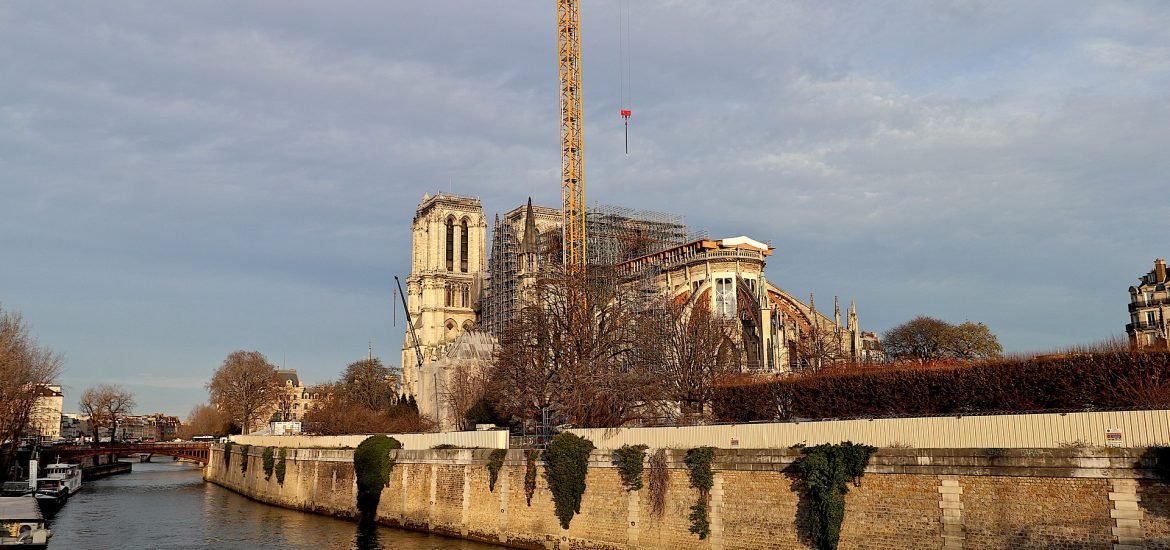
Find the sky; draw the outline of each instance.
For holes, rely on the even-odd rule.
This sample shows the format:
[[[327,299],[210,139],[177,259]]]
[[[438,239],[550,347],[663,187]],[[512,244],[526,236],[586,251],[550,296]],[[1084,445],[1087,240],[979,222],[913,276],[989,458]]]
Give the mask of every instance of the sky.
[[[135,394],[139,411],[184,415],[207,398],[205,383],[232,350],[257,350],[310,383],[336,379],[347,364],[372,352],[397,367],[405,328],[393,300],[394,276],[408,276],[410,220],[424,193],[444,192],[479,197],[489,218],[532,199],[538,204],[559,206],[559,115],[554,1],[510,0],[158,3],[0,1],[0,307],[21,313],[40,343],[64,355],[65,410],[92,384],[120,384]],[[1124,335],[1129,286],[1169,252],[1170,3],[1158,1],[866,1],[601,0],[584,2],[582,18],[586,202],[677,213],[713,238],[748,235],[774,245],[767,278],[800,298],[815,293],[819,307],[856,300],[862,329],[880,333],[917,315],[986,323],[1010,352],[1045,351]],[[628,156],[623,151],[622,107],[631,109]]]

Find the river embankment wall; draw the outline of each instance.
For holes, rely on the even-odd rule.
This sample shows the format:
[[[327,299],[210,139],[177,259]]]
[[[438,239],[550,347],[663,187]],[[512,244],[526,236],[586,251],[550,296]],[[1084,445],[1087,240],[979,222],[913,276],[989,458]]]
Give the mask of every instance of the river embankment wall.
[[[801,456],[795,449],[719,450],[713,463],[714,486],[710,493],[710,536],[702,541],[689,531],[691,507],[698,501],[698,491],[690,486],[684,450],[666,450],[667,473],[662,512],[654,511],[649,487],[626,492],[610,451],[592,452],[581,509],[567,530],[559,526],[541,461],[530,503],[525,493],[526,460],[524,450],[508,450],[494,490],[489,489],[488,449],[392,450],[396,463],[377,510],[378,523],[525,548],[686,548],[709,549],[754,548],[807,549],[810,545],[806,513],[809,504],[791,465]],[[864,475],[845,495],[845,515],[839,548],[1065,548],[1088,549],[1170,548],[1170,488],[1153,476],[1154,452],[1146,449],[1072,448],[1068,449],[880,449],[871,459]],[[353,450],[323,449],[287,449],[284,483],[265,473],[261,447],[234,448],[225,462],[222,446],[214,447],[205,473],[207,480],[266,503],[345,518],[357,517]]]

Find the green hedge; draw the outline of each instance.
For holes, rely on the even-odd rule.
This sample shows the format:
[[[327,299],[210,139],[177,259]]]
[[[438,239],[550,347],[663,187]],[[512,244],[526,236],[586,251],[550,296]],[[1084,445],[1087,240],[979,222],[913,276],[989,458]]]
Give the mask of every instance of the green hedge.
[[[287,448],[281,446],[279,453],[279,460],[275,466],[275,474],[279,485],[283,485],[285,479],[287,455]]]
[[[490,454],[487,466],[489,473],[489,491],[494,493],[494,488],[498,479],[498,475],[507,453],[507,449],[495,449]]]
[[[554,499],[555,512],[563,529],[568,529],[573,516],[580,511],[581,498],[585,490],[589,454],[595,447],[590,440],[565,432],[553,437],[543,453],[548,483]]]
[[[357,480],[357,506],[364,520],[370,520],[374,518],[383,488],[389,485],[391,473],[396,461],[389,456],[391,451],[402,447],[396,439],[383,435],[374,435],[363,441],[354,451],[354,467]]]
[[[809,501],[809,528],[813,546],[818,550],[835,550],[839,544],[840,532],[845,512],[844,496],[848,491],[847,481],[856,481],[863,476],[865,467],[876,448],[871,446],[854,444],[848,441],[837,445],[823,444],[802,449],[803,455],[796,463],[796,470],[805,487]]]
[[[266,480],[270,480],[274,471],[275,463],[274,447],[265,447],[262,456],[262,462]]]
[[[627,491],[633,491],[640,490],[643,486],[642,475],[647,445],[624,445],[614,452],[614,463],[618,468],[623,485]]]
[[[689,517],[691,523],[690,532],[697,535],[700,540],[706,539],[710,532],[709,515],[709,496],[714,480],[714,474],[711,465],[715,455],[715,448],[705,446],[688,450],[684,461],[688,467],[691,487],[698,489],[699,495],[697,503],[691,507],[691,513]]]

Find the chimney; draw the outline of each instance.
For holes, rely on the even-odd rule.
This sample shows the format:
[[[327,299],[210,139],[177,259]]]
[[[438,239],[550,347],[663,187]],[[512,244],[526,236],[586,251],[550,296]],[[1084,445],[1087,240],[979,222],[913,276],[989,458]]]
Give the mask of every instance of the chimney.
[[[1155,261],[1155,282],[1160,283],[1165,283],[1167,280],[1167,269],[1165,260],[1161,258],[1157,258]]]

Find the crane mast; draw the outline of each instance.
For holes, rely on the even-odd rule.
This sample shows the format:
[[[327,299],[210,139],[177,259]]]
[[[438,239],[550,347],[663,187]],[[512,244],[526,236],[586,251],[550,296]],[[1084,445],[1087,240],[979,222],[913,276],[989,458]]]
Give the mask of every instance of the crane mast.
[[[584,182],[582,144],[583,143],[580,44],[580,8],[578,0],[558,0],[558,48],[561,118],[562,180],[563,263],[568,267],[584,269],[586,263],[586,251]]]

